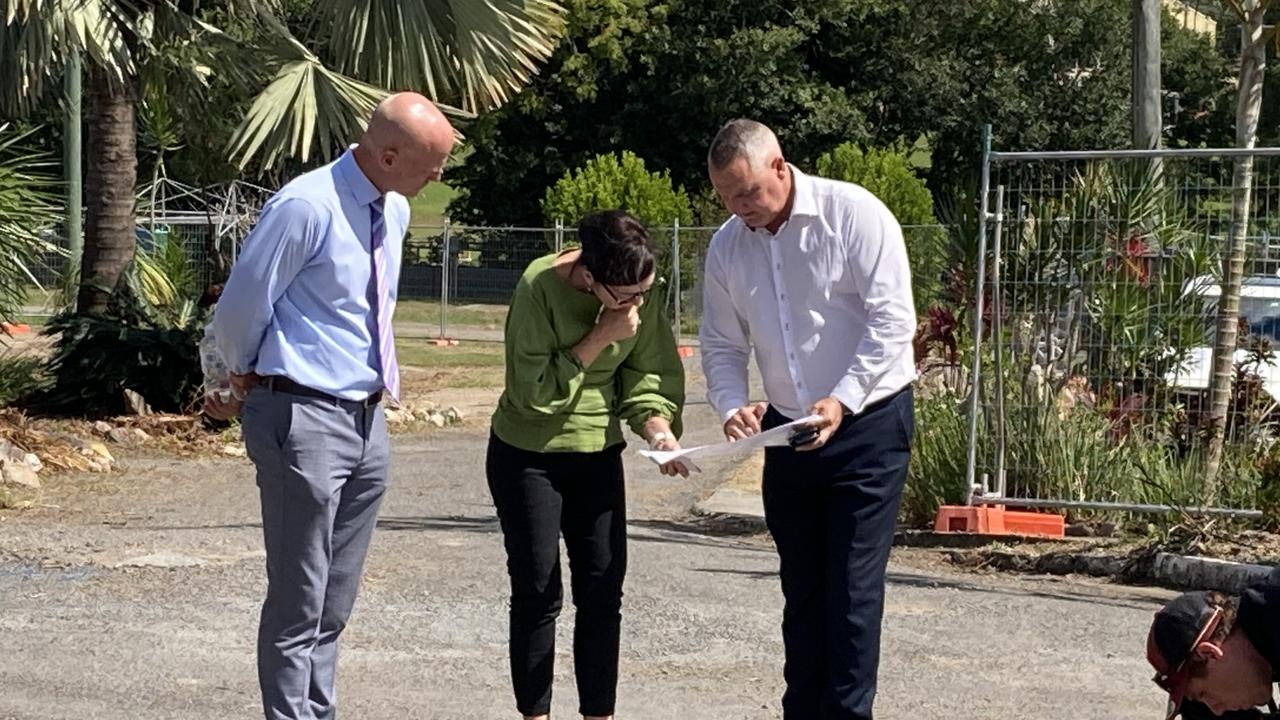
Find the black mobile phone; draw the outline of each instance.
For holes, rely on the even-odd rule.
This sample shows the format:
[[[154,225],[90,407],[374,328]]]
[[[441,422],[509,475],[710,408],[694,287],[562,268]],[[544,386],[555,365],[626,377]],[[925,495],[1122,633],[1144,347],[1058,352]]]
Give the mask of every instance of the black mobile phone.
[[[794,448],[809,444],[815,440],[819,434],[819,430],[814,427],[807,427],[799,430],[790,436],[788,440],[790,445]]]

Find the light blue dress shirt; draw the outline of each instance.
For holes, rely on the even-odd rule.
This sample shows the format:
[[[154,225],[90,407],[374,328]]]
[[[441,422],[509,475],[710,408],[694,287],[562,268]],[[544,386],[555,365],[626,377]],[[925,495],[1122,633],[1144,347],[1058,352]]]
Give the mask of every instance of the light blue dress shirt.
[[[370,247],[371,203],[381,195],[347,150],[338,160],[294,179],[273,196],[263,208],[259,222],[246,239],[221,296],[209,329],[230,372],[285,376],[298,383],[348,400],[360,400],[383,388],[376,345],[375,288]],[[391,300],[394,304],[402,256],[402,245],[409,221],[408,201],[400,194],[387,193],[385,203],[386,241]]]

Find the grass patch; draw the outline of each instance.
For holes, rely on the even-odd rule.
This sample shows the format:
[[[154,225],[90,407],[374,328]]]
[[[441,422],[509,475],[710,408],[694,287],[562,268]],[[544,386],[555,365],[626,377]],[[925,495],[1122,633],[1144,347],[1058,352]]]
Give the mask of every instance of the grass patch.
[[[441,226],[447,216],[447,206],[458,193],[456,189],[445,183],[430,183],[415,197],[410,200],[411,214],[411,223],[416,226]]]
[[[401,365],[418,367],[429,370],[447,369],[495,368],[500,370],[504,368],[505,362],[503,345],[499,343],[469,343],[463,346],[439,347],[427,342],[416,342],[408,340],[397,343],[397,359]]]
[[[491,327],[495,329],[501,329],[506,321],[507,305],[470,304],[458,306],[451,305],[447,310],[447,322],[451,326]],[[398,323],[415,323],[438,324],[440,319],[440,303],[436,301],[416,300],[406,300],[396,303],[395,318]]]

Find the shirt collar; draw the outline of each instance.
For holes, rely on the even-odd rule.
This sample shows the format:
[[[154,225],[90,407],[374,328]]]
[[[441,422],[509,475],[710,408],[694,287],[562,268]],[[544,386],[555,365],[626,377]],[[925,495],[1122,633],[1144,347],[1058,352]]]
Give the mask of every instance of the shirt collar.
[[[815,198],[812,179],[806,174],[797,169],[794,165],[788,164],[792,172],[794,191],[794,198],[790,217],[802,216],[807,217],[815,217],[819,215]]]
[[[789,216],[778,229],[779,234],[797,217],[818,217],[818,211],[811,178],[793,165],[788,162],[788,167],[792,172],[793,195],[792,207]],[[770,237],[774,236],[778,233],[771,233],[764,227],[753,227],[744,224],[750,232]]]
[[[382,194],[368,178],[355,160],[353,151],[356,146],[352,144],[335,163],[338,172],[353,197],[362,205],[368,205],[381,198]]]

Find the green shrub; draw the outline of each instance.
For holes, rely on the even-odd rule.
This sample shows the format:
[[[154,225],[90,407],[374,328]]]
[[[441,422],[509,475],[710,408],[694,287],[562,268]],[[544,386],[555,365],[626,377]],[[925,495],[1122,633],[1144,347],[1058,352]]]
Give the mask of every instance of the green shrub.
[[[946,504],[964,504],[966,497],[966,473],[968,438],[968,414],[962,410],[963,398],[949,393],[930,396],[918,391],[915,401],[915,422],[917,430],[912,451],[907,484],[904,490],[900,513],[902,523],[914,527],[927,527],[932,525],[939,506]]]
[[[78,315],[71,309],[54,316],[41,332],[57,339],[47,369],[54,380],[51,386],[30,398],[33,409],[51,413],[96,416],[121,415],[126,409],[124,389],[136,391],[153,409],[163,412],[186,412],[197,402],[203,381],[198,346],[210,309],[197,307],[193,294],[199,292],[189,261],[175,242],[158,247],[154,254],[139,252],[126,274],[126,283],[113,294],[108,313],[103,317]]]
[[[891,149],[870,149],[865,151],[851,143],[844,143],[819,157],[816,166],[818,175],[860,185],[876,195],[893,213],[904,229],[917,312],[921,313],[937,302],[941,290],[943,273],[947,270],[948,249],[946,231],[939,226],[934,212],[932,195],[925,184],[912,169],[906,153]]]
[[[612,154],[599,155],[577,170],[566,174],[547,190],[541,204],[544,217],[550,224],[559,219],[572,228],[581,217],[595,210],[622,209],[637,217],[654,231],[663,227],[670,227],[676,219],[686,226],[691,223],[693,215],[689,198],[683,187],[674,187],[667,171],[651,172],[646,169],[644,161],[629,151],[623,151],[620,157]]]
[[[11,405],[28,397],[47,386],[49,382],[44,360],[37,355],[17,353],[10,350],[0,353],[0,407]]]

